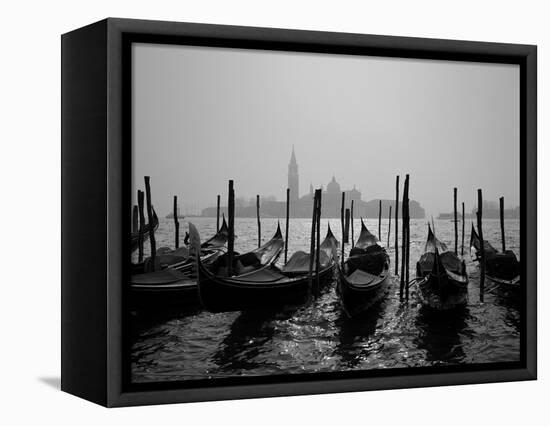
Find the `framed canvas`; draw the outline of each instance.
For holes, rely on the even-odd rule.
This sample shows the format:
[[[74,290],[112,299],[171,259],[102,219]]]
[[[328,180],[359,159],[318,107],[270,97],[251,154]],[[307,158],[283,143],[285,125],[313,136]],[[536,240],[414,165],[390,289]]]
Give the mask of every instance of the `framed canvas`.
[[[536,379],[536,46],[118,19],[110,18],[62,35],[62,390],[106,406],[120,406]]]

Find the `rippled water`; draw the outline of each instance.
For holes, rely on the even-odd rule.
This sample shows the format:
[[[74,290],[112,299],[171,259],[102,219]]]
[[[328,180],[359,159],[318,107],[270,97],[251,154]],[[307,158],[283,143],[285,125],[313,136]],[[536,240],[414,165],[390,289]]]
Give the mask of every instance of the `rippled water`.
[[[520,359],[519,304],[496,293],[485,294],[485,303],[479,303],[479,273],[468,252],[470,223],[467,221],[464,252],[469,276],[469,304],[463,311],[442,315],[435,315],[419,307],[414,285],[408,305],[399,302],[399,278],[393,276],[387,298],[367,316],[360,319],[348,319],[341,310],[335,291],[335,283],[308,306],[272,312],[238,312],[214,314],[197,309],[155,316],[133,313],[132,380],[136,382],[168,381],[222,377],[357,370],[470,363],[516,361]],[[237,219],[235,249],[242,252],[252,249],[257,245],[256,219]],[[309,232],[312,221],[305,219],[292,219],[290,225],[289,255],[296,250],[309,251]],[[410,276],[414,276],[415,264],[422,252],[427,234],[426,220],[411,220]],[[436,235],[452,249],[454,245],[454,222],[435,220]],[[506,220],[507,248],[514,250],[519,258],[519,220]],[[173,246],[173,225],[171,220],[161,219],[156,246]],[[499,220],[484,220],[484,237],[500,248]],[[215,218],[192,218],[203,239],[213,236],[215,229]],[[277,219],[262,219],[262,233],[264,243],[272,236],[277,226]],[[321,231],[324,236],[329,221],[336,237],[341,240],[339,219],[323,219]],[[367,227],[374,233],[378,233],[378,219],[366,220]],[[389,251],[394,271],[393,222]],[[382,224],[382,242],[387,243],[387,218]],[[360,222],[355,220],[355,239],[360,231]],[[187,230],[187,218],[179,224],[182,230]]]

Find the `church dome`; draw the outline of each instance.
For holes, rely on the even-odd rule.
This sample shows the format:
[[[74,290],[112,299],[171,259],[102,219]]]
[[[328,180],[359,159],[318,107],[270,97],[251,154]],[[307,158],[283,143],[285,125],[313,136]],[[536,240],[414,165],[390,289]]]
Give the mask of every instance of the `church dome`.
[[[361,192],[356,189],[355,185],[354,185],[352,190],[349,191],[349,196],[350,194],[351,199],[361,199]]]
[[[327,188],[327,192],[330,193],[340,193],[341,191],[340,185],[336,182],[334,175],[333,174],[332,180],[328,183]]]

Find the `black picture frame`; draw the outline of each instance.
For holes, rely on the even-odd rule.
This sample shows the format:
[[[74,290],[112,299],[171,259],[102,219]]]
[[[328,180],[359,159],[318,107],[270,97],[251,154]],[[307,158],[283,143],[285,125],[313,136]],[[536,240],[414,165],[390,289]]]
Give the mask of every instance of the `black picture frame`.
[[[323,393],[525,380],[536,380],[537,210],[537,46],[525,45],[366,35],[109,18],[63,35],[62,40],[62,345],[62,390],[105,406],[121,406]],[[249,378],[139,385],[129,383],[124,288],[122,284],[128,278],[127,261],[129,254],[124,236],[129,234],[130,225],[125,213],[130,202],[130,69],[131,65],[130,46],[133,42],[161,43],[292,51],[517,64],[520,68],[520,212],[522,275],[525,282],[521,321],[521,361],[516,363],[485,364]]]

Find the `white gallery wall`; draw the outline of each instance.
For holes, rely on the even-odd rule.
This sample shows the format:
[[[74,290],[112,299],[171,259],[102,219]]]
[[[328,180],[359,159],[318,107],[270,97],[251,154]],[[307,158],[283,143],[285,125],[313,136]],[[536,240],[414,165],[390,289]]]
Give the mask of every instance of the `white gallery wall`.
[[[550,201],[546,190],[550,181],[549,135],[547,122],[550,112],[547,78],[550,73],[548,15],[544,2],[538,1],[381,1],[188,1],[113,1],[98,0],[89,2],[47,1],[6,2],[2,4],[0,88],[0,145],[0,254],[1,281],[0,306],[1,424],[116,425],[186,424],[191,425],[225,424],[299,425],[312,424],[374,424],[431,425],[498,424],[502,425],[543,424],[548,415],[549,375],[548,371],[549,349],[548,327],[550,295],[550,275],[544,267],[550,248],[542,243],[549,236]],[[109,16],[255,26],[534,44],[539,46],[539,382],[530,382],[236,401],[107,410],[59,391],[60,357],[60,34]]]

